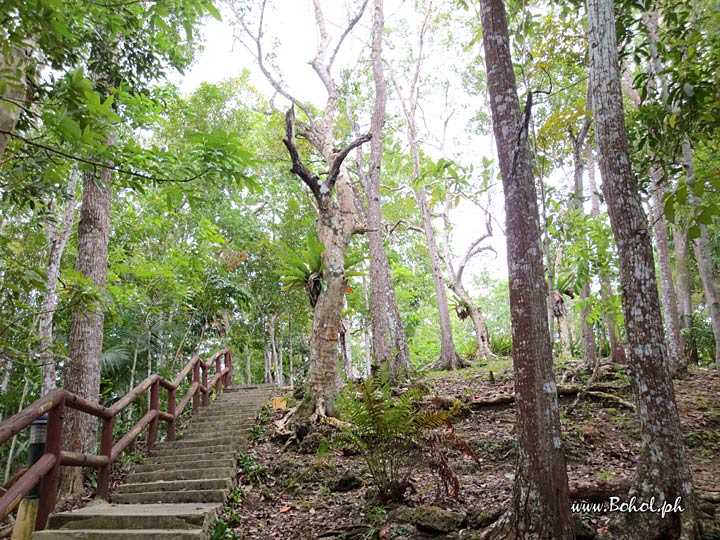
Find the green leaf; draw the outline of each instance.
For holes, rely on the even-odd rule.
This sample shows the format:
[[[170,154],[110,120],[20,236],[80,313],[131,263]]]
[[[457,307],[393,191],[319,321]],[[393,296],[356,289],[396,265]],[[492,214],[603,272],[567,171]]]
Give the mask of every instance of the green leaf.
[[[66,139],[71,140],[79,140],[82,136],[82,132],[78,123],[66,116],[61,118],[59,126],[62,134]]]
[[[669,223],[675,223],[675,214],[674,197],[670,196],[666,196],[664,203],[664,213],[666,218]]]
[[[699,226],[695,225],[693,225],[688,229],[687,234],[688,240],[694,240],[700,237],[701,235],[701,231]]]
[[[208,2],[204,4],[204,6],[208,13],[214,18],[219,21],[222,21],[222,17],[218,9],[214,6],[212,2]]]

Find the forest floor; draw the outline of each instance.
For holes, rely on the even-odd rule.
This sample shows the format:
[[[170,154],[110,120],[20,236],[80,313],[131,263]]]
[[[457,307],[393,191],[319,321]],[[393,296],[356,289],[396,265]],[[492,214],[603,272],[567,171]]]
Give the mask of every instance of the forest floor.
[[[382,507],[374,499],[371,479],[366,463],[357,453],[334,443],[338,430],[328,426],[304,439],[301,444],[286,444],[287,437],[276,437],[275,422],[281,419],[285,411],[266,408],[254,430],[252,443],[242,458],[238,473],[240,483],[221,514],[224,524],[217,525],[213,540],[326,539],[473,539],[508,506],[511,498],[516,450],[514,405],[506,402],[513,393],[511,369],[505,364],[494,365],[491,379],[488,367],[445,373],[428,373],[424,380],[428,402],[444,403],[446,398],[460,401],[463,408],[453,424],[455,434],[467,441],[477,458],[449,448],[446,455],[460,482],[460,493],[455,497],[446,494],[438,477],[426,468],[427,463],[418,463],[403,506]],[[576,396],[571,393],[560,398],[560,410],[572,501],[607,502],[612,495],[627,501],[627,491],[637,460],[639,433],[634,411],[627,407],[633,399],[625,375],[617,372],[604,380],[601,393],[586,396],[570,411]],[[676,393],[696,487],[700,494],[705,538],[720,538],[720,377],[713,371],[693,370],[686,379],[676,381]],[[606,527],[618,513],[576,512],[575,519],[584,523],[577,538],[612,538]],[[557,371],[562,388],[583,382],[574,378],[578,365],[570,362]]]

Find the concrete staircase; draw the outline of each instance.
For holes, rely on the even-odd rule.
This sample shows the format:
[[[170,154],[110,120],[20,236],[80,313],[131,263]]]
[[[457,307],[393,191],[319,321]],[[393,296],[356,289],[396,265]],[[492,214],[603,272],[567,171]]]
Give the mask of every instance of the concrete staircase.
[[[177,441],[163,443],[129,475],[110,503],[102,502],[93,503],[82,509],[51,515],[46,530],[33,533],[34,540],[65,540],[69,539],[90,540],[172,540],[208,539],[210,526],[235,483],[237,459],[260,408],[272,395],[273,385],[259,385],[250,387],[226,390],[209,406],[198,411],[185,434]]]

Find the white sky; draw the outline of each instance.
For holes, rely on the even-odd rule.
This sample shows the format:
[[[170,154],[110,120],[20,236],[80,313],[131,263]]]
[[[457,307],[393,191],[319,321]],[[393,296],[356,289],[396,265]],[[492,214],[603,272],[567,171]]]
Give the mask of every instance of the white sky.
[[[311,0],[282,1],[282,10],[274,10],[268,5],[264,43],[266,53],[275,42],[276,62],[289,89],[299,99],[323,105],[325,96],[319,79],[308,63],[314,56],[317,40]],[[224,21],[208,20],[204,26],[205,48],[194,65],[183,77],[178,76],[171,79],[185,92],[190,92],[202,82],[216,82],[239,75],[243,69],[250,69],[253,84],[270,99],[274,92],[243,45],[234,39],[231,25],[232,15],[225,14]],[[479,105],[473,104],[467,94],[457,91],[450,97],[455,112],[449,125],[446,149],[451,150],[450,158],[460,156],[462,162],[479,162],[482,156],[494,157],[494,145],[490,137],[479,137],[466,131],[467,122]],[[462,204],[453,212],[453,221],[456,226],[453,237],[453,247],[458,259],[465,251],[467,246],[480,234],[484,233],[484,218],[469,204]],[[464,282],[470,288],[473,275],[484,269],[494,277],[507,277],[505,241],[499,226],[495,224],[492,244],[497,253],[487,252],[476,257],[466,271]],[[369,34],[370,8],[355,29],[356,37],[347,37],[337,63],[352,66],[366,45],[362,42]],[[444,97],[424,100],[418,113],[423,115],[421,129],[426,125],[430,133],[441,132],[442,118],[447,112]],[[333,0],[325,4],[332,7],[326,14],[329,32],[336,38],[345,19],[344,2]],[[460,86],[456,76],[443,69],[447,59],[429,56],[422,73],[453,80],[452,85]],[[405,2],[386,2],[386,17],[391,21],[401,16],[411,19],[418,17],[413,12],[402,14],[408,7]],[[503,225],[502,196],[496,195],[493,200],[494,215]],[[428,146],[427,151],[436,159],[440,157],[438,150]],[[285,108],[284,99],[278,96],[275,104],[280,108]],[[394,12],[392,3],[398,7]],[[389,107],[398,106],[390,102]]]

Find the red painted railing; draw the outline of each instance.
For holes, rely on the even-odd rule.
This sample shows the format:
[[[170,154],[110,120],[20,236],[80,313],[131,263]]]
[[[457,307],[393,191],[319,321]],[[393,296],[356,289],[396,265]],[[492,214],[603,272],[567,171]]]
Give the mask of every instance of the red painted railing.
[[[108,408],[82,398],[61,388],[54,389],[0,425],[0,445],[27,427],[35,420],[47,413],[47,428],[44,455],[22,475],[0,498],[0,520],[4,519],[34,487],[41,480],[39,507],[36,522],[36,530],[43,529],[56,503],[60,466],[81,466],[98,468],[97,496],[107,500],[111,465],[143,430],[148,426],[147,445],[151,449],[157,438],[159,420],[167,422],[167,440],[175,440],[175,422],[192,398],[192,414],[200,406],[207,406],[209,399],[209,391],[213,386],[218,393],[225,387],[232,386],[232,363],[230,351],[225,349],[216,353],[206,362],[196,355],[171,382],[156,374],[151,375],[125,396]],[[66,408],[72,408],[97,417],[103,421],[99,456],[64,451],[61,446],[64,412]],[[114,420],[120,412],[149,390],[150,394],[150,410],[124,435],[117,441],[113,440]],[[176,404],[176,389],[191,374],[191,383],[185,395],[180,402]],[[161,387],[167,390],[167,412],[159,409]],[[216,368],[214,376],[208,382],[208,372],[212,367]]]

